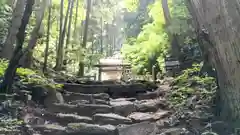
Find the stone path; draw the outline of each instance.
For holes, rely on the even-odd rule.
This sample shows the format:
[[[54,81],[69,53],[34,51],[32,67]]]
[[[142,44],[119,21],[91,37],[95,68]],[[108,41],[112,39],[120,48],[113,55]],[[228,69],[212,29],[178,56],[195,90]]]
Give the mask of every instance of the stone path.
[[[27,112],[24,118],[35,132],[34,134],[45,135],[165,135],[160,133],[160,129],[158,127],[157,122],[169,116],[170,112],[169,113],[165,99],[163,98],[164,90],[170,89],[166,84],[157,89],[152,90],[144,88],[142,85],[119,85],[99,87],[95,87],[79,84],[65,84],[65,91],[62,95],[64,102],[53,102],[57,100],[52,99],[45,103],[46,107],[45,109],[34,108],[34,107],[27,109]],[[58,96],[62,96],[58,92]]]

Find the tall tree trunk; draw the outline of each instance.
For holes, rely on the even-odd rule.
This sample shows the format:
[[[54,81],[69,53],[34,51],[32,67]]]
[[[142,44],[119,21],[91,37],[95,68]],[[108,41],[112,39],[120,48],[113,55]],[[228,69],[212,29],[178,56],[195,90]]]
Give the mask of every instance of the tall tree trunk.
[[[190,6],[192,6],[190,12],[195,14],[198,23],[201,30],[203,31],[205,39],[210,42],[208,47],[211,58],[212,63],[216,69],[220,88],[219,92],[221,105],[220,115],[223,119],[238,123],[240,120],[240,108],[239,104],[240,100],[240,73],[239,75],[240,67],[240,33],[236,30],[240,30],[240,8],[239,1],[237,0],[188,0]]]
[[[48,59],[49,48],[50,34],[51,24],[52,10],[52,4],[51,0],[50,1],[50,3],[48,9],[48,15],[47,28],[47,32],[46,45],[44,53],[44,60],[43,69],[43,73],[46,73],[47,69],[47,65]]]
[[[64,14],[63,15],[64,9],[64,0],[61,0],[60,5],[60,19],[59,23],[60,21],[59,26],[59,40],[60,42],[60,38],[62,33],[63,24],[63,20]]]
[[[25,6],[25,1],[27,0],[17,0],[16,7],[15,9],[14,7],[13,14],[11,24],[9,29],[7,38],[5,42],[2,50],[1,51],[1,58],[4,58],[10,60],[12,56],[14,48],[14,45],[16,41],[16,35],[18,32],[19,28],[21,24],[21,21],[23,14]]]
[[[180,52],[180,47],[178,43],[178,38],[176,34],[173,34],[169,32],[168,34],[170,38],[171,46],[171,55],[177,58],[179,58]],[[162,0],[162,6],[165,20],[166,24],[166,28],[171,25],[171,17],[168,4],[168,0]]]
[[[86,47],[87,42],[88,30],[89,21],[91,8],[92,0],[88,0],[87,3],[86,17],[85,22],[84,32],[83,39],[82,48],[85,49]],[[84,76],[84,57],[82,61],[81,59],[79,65],[79,70],[78,75],[80,76]]]
[[[39,8],[37,12],[36,10],[36,23],[34,28],[31,34],[31,38],[30,39],[27,47],[28,51],[24,55],[21,60],[20,63],[22,67],[27,68],[31,68],[31,65],[33,61],[33,50],[36,46],[38,38],[40,38],[43,34],[43,30],[42,23],[44,16],[45,10],[48,3],[48,0],[42,0],[40,3],[40,0],[39,1]]]
[[[66,41],[65,50],[65,61],[67,61],[68,47],[70,41],[71,35],[71,29],[73,16],[73,12],[74,4],[75,0],[72,0],[71,3],[69,16],[68,29]],[[67,62],[66,65],[63,66],[67,66]]]
[[[77,30],[78,16],[78,12],[79,4],[79,0],[75,0],[77,1],[76,4],[75,14],[74,27],[74,33],[73,31],[74,35],[74,38],[77,38]]]
[[[25,34],[27,24],[29,23],[29,19],[32,13],[32,9],[34,4],[34,0],[27,0],[27,1],[23,17],[21,23],[21,25],[18,32],[16,36],[17,38],[16,42],[16,46],[14,50],[14,54],[12,58],[10,59],[9,64],[5,72],[4,76],[3,81],[0,86],[0,93],[12,93],[12,86],[16,72],[16,70],[18,66],[19,61],[25,52],[21,49],[23,49],[23,45],[25,38],[26,32]]]
[[[53,68],[57,71],[58,71],[62,70],[63,66],[64,52],[64,42],[66,30],[67,24],[68,22],[69,12],[71,5],[71,0],[69,0],[68,3],[68,5],[66,15],[64,20],[64,24],[62,28],[60,28],[60,30],[62,29],[62,31],[59,38],[59,41],[57,49],[56,64],[55,68]],[[60,22],[60,27],[61,25],[61,20]]]

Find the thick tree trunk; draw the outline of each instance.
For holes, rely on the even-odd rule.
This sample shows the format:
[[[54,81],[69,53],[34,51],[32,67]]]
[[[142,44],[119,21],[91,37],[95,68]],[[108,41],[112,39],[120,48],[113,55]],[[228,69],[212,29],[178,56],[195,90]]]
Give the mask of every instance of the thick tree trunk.
[[[16,36],[17,38],[16,46],[14,50],[14,54],[9,63],[8,67],[5,72],[3,81],[0,86],[0,93],[4,93],[9,92],[7,93],[12,93],[12,86],[16,72],[16,70],[18,66],[19,61],[23,55],[24,53],[22,49],[25,38],[26,32],[25,34],[26,27],[29,22],[29,19],[32,13],[32,9],[34,2],[34,0],[27,0],[27,1],[23,17],[21,23],[21,25],[18,32]]]
[[[236,122],[240,122],[240,104],[239,106],[240,98],[240,45],[240,33],[238,32],[240,28],[240,6],[238,0],[188,0],[190,8],[190,13],[195,14],[196,20],[199,24],[200,29],[202,30],[205,36],[206,40],[208,40],[210,44],[208,47],[209,53],[211,58],[211,62],[216,69],[220,88],[219,92],[221,104],[220,116],[226,120],[230,120]]]
[[[18,32],[18,30],[21,24],[21,20],[23,15],[25,5],[25,1],[27,0],[17,0],[16,7],[15,9],[14,7],[13,14],[11,24],[11,26],[9,30],[7,38],[5,42],[2,50],[1,51],[1,58],[4,58],[10,60],[12,56],[14,48],[14,45],[16,41],[16,35]]]

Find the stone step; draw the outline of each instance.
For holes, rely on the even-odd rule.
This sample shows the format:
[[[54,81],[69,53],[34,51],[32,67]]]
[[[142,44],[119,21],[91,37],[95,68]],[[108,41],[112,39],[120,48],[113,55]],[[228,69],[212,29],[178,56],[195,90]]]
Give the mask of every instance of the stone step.
[[[117,128],[111,125],[98,125],[94,124],[78,123],[70,123],[66,129],[65,134],[61,134],[64,135],[119,135],[119,133]]]
[[[44,110],[40,110],[42,111],[36,111],[35,110],[34,115],[48,121],[52,123],[60,123],[58,124],[66,126],[69,123],[80,123],[82,122],[92,124],[93,122],[92,118],[91,117],[81,116],[75,114],[71,114],[57,113],[51,113]]]
[[[158,120],[166,117],[170,115],[170,112],[168,111],[162,111],[164,110],[154,113],[148,112],[150,113],[135,112],[129,115],[128,118],[130,119],[135,123],[143,122],[147,121],[154,122]]]
[[[66,103],[70,104],[74,104],[72,105],[81,104],[95,104],[106,105],[110,105],[110,102],[105,100],[98,99],[95,99],[91,100],[76,100],[69,102]]]
[[[100,114],[95,114],[93,117],[94,122],[98,124],[109,124],[113,125],[128,124],[132,124],[132,120],[126,117],[118,115],[118,114],[111,113],[103,114],[102,114],[98,113]]]
[[[139,123],[125,126],[117,127],[118,131],[119,131],[119,135],[156,135],[156,134],[158,131],[158,129],[155,123],[147,122],[141,122],[143,123]]]
[[[72,92],[65,92],[63,95],[64,101],[67,102],[71,102],[77,100],[86,100],[92,102],[94,100],[104,100],[109,101],[110,96],[109,95],[105,93],[93,94],[87,94]]]
[[[33,129],[34,129],[35,133],[36,131],[39,132],[41,133],[39,134],[46,135],[63,135],[64,131],[65,133],[66,127],[54,124],[45,124],[43,125],[33,125],[29,126]]]
[[[166,109],[168,106],[166,100],[164,99],[158,98],[160,99],[145,100],[137,101],[135,102],[136,108],[137,111],[140,112],[155,112],[160,109]]]
[[[111,113],[113,112],[113,108],[111,106],[107,105],[91,104],[79,104],[75,105],[65,104],[54,103],[50,108],[47,108],[48,111],[54,113],[66,113],[68,114],[75,113],[81,116],[90,116],[90,117],[97,113]]]
[[[145,100],[154,99],[164,96],[164,95],[166,91],[158,90],[151,92],[141,93],[137,94],[137,97],[135,97],[139,100]]]
[[[130,101],[118,100],[120,101],[116,100],[112,100],[111,102],[110,100],[110,105],[113,107],[114,113],[118,114],[122,116],[127,116],[133,112],[137,111],[136,110],[136,107],[134,103]]]
[[[64,83],[64,89],[70,92],[75,92],[87,94],[91,94],[106,93],[111,94],[112,97],[131,96],[130,97],[136,96],[137,93],[143,93],[147,91],[152,91],[152,89],[150,89],[143,84],[139,83],[133,84],[124,84],[126,85],[120,84],[113,84],[95,85],[90,85],[78,84]]]

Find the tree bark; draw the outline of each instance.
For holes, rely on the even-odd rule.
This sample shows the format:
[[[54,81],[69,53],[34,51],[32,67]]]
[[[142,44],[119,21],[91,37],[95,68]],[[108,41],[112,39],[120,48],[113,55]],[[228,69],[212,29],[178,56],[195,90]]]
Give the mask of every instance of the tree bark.
[[[69,12],[71,5],[71,1],[73,0],[69,0],[68,3],[68,5],[66,15],[64,20],[64,24],[62,28],[60,30],[62,29],[59,39],[59,41],[57,49],[56,64],[55,68],[53,68],[57,71],[58,71],[62,70],[63,66],[64,52],[64,42],[66,30],[67,24],[68,22]],[[60,22],[60,27],[61,25],[61,20]]]
[[[88,29],[90,15],[92,0],[88,0],[87,3],[86,17],[85,22],[84,32],[83,39],[82,48],[85,49],[87,44]],[[80,76],[84,76],[84,57],[82,61],[81,59],[79,65],[79,70],[78,75]]]
[[[178,42],[178,38],[176,34],[171,34],[169,31],[168,33],[170,40],[171,44],[170,42],[171,46],[171,55],[174,57],[179,58],[180,52],[180,47]],[[165,20],[166,28],[170,26],[171,24],[171,17],[168,4],[168,0],[162,0],[162,7],[164,15]]]
[[[21,25],[18,32],[16,36],[17,38],[16,47],[14,50],[14,54],[10,61],[9,60],[9,64],[5,72],[4,76],[3,81],[0,86],[0,93],[12,93],[12,86],[16,72],[16,70],[18,66],[19,61],[23,55],[24,53],[23,49],[22,51],[23,45],[25,38],[26,32],[25,34],[26,27],[29,22],[29,19],[32,13],[32,9],[34,4],[34,0],[27,0],[27,1],[23,17],[21,23]]]
[[[44,16],[45,10],[47,6],[48,0],[43,0],[40,2],[39,0],[39,4],[40,6],[38,10],[37,12],[36,10],[36,23],[34,28],[31,34],[31,38],[30,39],[27,47],[27,51],[24,55],[20,61],[20,65],[25,68],[31,68],[31,66],[33,59],[33,49],[36,47],[37,41],[43,34],[43,30],[40,29],[43,29],[42,24],[42,23]]]
[[[50,34],[51,24],[52,10],[52,5],[51,0],[50,1],[50,3],[48,9],[48,15],[47,28],[47,32],[46,45],[44,53],[44,60],[43,69],[43,73],[46,73],[47,69],[48,56],[49,50],[49,44],[50,36],[51,32]]]
[[[72,0],[71,3],[69,16],[68,29],[66,41],[65,50],[65,60],[67,60],[68,48],[70,42],[71,34],[71,29],[73,16],[73,12],[74,4],[75,0]],[[67,66],[67,62],[66,65],[63,66]]]
[[[8,32],[8,35],[3,47],[3,49],[1,51],[1,58],[4,58],[10,60],[12,56],[14,48],[14,45],[16,41],[16,35],[18,32],[18,30],[21,24],[21,21],[23,14],[25,6],[25,1],[27,0],[17,0],[16,7],[15,9],[14,7],[13,14],[11,24],[11,26]]]
[[[205,39],[210,42],[208,48],[212,65],[216,68],[220,90],[219,89],[220,103],[220,115],[223,119],[228,120],[232,122],[240,122],[240,108],[239,104],[240,100],[240,48],[240,33],[238,32],[240,28],[240,6],[238,0],[188,0],[189,4],[191,7],[190,13],[195,14],[196,20],[199,24],[200,29],[203,31]]]

